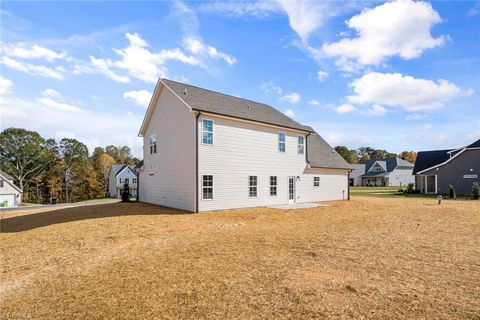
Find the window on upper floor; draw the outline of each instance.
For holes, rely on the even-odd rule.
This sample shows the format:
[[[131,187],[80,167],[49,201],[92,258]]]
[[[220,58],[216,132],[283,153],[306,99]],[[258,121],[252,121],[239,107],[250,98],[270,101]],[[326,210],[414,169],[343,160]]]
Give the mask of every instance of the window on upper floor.
[[[320,177],[314,177],[313,179],[313,183],[314,187],[319,187],[320,185]]]
[[[137,178],[133,178],[132,181],[132,183],[136,184],[137,182]]]
[[[257,185],[258,179],[257,181],[257,176],[249,176],[249,197],[257,197]]]
[[[129,184],[129,178],[125,178],[124,180],[124,184]]]
[[[304,137],[302,136],[298,136],[298,140],[297,149],[298,154],[304,154],[304,148],[305,150],[304,141]]]
[[[377,172],[382,172],[383,170],[383,168],[379,166],[374,166],[376,167],[373,167],[372,171]]]
[[[0,187],[3,188],[4,187],[4,183],[3,179],[0,179]]]
[[[154,154],[157,153],[157,135],[155,134],[149,136],[149,146],[150,154]]]
[[[270,176],[270,196],[277,196],[277,176]]]
[[[285,132],[279,132],[278,135],[278,151],[281,152],[285,152],[286,150],[286,137]]]
[[[213,199],[213,175],[203,175],[202,178],[202,199],[204,200],[208,200]]]
[[[214,123],[213,120],[205,119],[203,119],[202,122],[202,142],[203,144],[212,145],[213,143],[213,127]]]

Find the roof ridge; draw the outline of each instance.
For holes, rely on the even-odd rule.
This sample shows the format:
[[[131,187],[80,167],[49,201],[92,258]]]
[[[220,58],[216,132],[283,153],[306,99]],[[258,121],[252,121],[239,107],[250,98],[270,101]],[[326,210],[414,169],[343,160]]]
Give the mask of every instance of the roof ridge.
[[[300,126],[305,127],[309,127],[297,121],[286,115],[285,114],[274,107],[266,103],[248,99],[221,92],[206,88],[201,87],[194,85],[165,78],[161,78],[162,81],[168,81],[183,85],[189,86],[200,90],[208,91],[212,93],[217,94],[242,100],[244,101],[253,103],[265,106],[272,109],[286,117]],[[184,102],[188,104],[183,98],[184,97],[180,97]]]

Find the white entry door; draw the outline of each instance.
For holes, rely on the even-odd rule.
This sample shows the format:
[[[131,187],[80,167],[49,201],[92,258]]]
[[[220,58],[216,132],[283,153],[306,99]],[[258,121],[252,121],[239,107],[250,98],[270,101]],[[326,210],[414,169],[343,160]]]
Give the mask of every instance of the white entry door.
[[[296,184],[296,178],[294,177],[289,177],[288,180],[288,203],[295,203],[296,195],[295,196],[296,191],[296,187],[295,182]]]

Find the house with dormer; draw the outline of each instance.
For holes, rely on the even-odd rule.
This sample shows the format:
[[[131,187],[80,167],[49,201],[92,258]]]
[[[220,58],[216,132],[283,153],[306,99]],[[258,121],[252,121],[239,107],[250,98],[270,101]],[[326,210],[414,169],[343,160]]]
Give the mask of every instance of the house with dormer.
[[[351,167],[314,129],[299,123],[269,105],[166,79],[160,79],[156,86],[139,133],[143,140],[143,165],[137,169],[139,174],[139,201],[196,212],[214,210],[334,200],[347,200],[349,196],[348,177]]]
[[[362,186],[405,186],[411,183],[414,183],[414,178],[412,175],[414,164],[399,158],[386,158],[382,159],[365,161],[364,164],[365,172],[360,177]]]

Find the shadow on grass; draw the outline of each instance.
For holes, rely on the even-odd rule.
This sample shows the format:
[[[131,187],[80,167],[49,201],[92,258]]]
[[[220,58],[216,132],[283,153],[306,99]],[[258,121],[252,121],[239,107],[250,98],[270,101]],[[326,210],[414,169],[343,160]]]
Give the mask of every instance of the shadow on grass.
[[[11,217],[2,219],[0,223],[0,229],[1,233],[9,233],[20,232],[52,225],[90,219],[137,215],[174,215],[187,214],[190,212],[143,203],[132,202],[128,203],[119,203],[81,206],[47,211]]]

